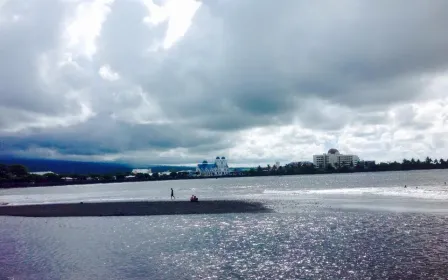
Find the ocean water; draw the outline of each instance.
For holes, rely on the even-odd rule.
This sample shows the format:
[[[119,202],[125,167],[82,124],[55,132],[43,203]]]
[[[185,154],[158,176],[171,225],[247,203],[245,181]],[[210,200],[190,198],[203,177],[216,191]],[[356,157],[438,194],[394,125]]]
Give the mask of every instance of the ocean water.
[[[176,199],[188,199],[192,193],[202,199],[236,199],[261,201],[274,210],[274,213],[124,217],[25,218],[17,217],[0,217],[0,279],[448,279],[448,186],[443,183],[448,180],[448,171],[423,171],[325,175],[193,180],[19,189],[0,191],[0,202],[19,204],[82,201],[121,200],[168,200],[171,186],[175,191]]]

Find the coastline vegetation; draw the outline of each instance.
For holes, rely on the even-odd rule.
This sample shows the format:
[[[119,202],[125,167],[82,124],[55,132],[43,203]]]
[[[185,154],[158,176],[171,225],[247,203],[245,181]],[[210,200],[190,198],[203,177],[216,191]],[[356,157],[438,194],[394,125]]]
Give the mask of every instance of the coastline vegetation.
[[[201,177],[198,173],[178,172],[174,171],[170,172],[146,174],[141,173],[133,174],[130,171],[113,174],[59,174],[49,173],[41,175],[30,173],[26,166],[18,164],[8,165],[0,164],[0,188],[26,187],[39,186],[51,186],[58,185],[108,183],[144,181],[174,180],[181,179],[194,179],[211,178],[209,177]],[[294,175],[317,174],[340,173],[369,172],[399,171],[441,169],[448,169],[448,160],[440,159],[432,159],[427,156],[424,161],[412,159],[405,159],[401,162],[386,162],[365,164],[359,163],[356,165],[333,166],[329,165],[323,169],[316,168],[313,164],[306,162],[303,163],[299,162],[277,167],[268,165],[264,167],[259,166],[251,169],[237,169],[229,175],[223,177],[271,176]]]

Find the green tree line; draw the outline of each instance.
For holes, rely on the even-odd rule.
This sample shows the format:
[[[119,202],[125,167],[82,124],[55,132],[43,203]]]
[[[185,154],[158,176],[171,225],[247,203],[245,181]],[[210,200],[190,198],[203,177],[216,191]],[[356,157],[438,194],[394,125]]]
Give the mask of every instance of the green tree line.
[[[105,182],[144,181],[160,180],[189,179],[198,178],[187,173],[172,171],[167,174],[158,173],[146,174],[142,173],[134,174],[130,172],[125,172],[113,174],[57,174],[51,173],[40,175],[29,173],[27,167],[19,164],[10,165],[0,164],[0,187],[7,187],[37,185],[80,184],[87,184]],[[337,173],[366,172],[395,171],[420,170],[437,169],[448,169],[448,160],[427,158],[423,161],[416,159],[404,159],[400,162],[395,161],[391,162],[382,162],[378,164],[372,163],[366,166],[361,162],[355,165],[351,164],[337,166],[328,165],[324,168],[316,168],[312,163],[296,163],[278,167],[268,165],[265,167],[258,166],[247,171],[241,171],[231,175],[231,177],[246,176],[264,176],[287,175],[314,174]],[[67,181],[67,177],[71,178],[72,180]]]
[[[130,172],[122,172],[111,174],[61,174],[49,173],[41,175],[30,173],[26,166],[17,164],[11,165],[0,164],[0,186],[6,187],[15,186],[23,186],[24,184],[47,185],[64,184],[75,183],[73,184],[86,183],[113,182],[128,181],[140,181],[161,180],[184,179],[188,178],[188,173],[172,171],[167,174],[157,172],[150,174],[141,173],[133,174]]]
[[[268,165],[264,167],[259,166],[248,171],[247,174],[251,176],[287,175],[312,174],[339,173],[362,172],[391,171],[423,170],[434,169],[448,169],[448,160],[440,159],[434,159],[427,157],[423,162],[418,159],[403,159],[401,163],[396,161],[390,162],[382,162],[378,164],[373,163],[365,164],[361,162],[355,165],[352,163],[345,165],[338,166],[338,163],[335,166],[329,165],[324,168],[316,168],[313,164],[307,163],[301,163],[291,164],[284,166],[277,167]]]

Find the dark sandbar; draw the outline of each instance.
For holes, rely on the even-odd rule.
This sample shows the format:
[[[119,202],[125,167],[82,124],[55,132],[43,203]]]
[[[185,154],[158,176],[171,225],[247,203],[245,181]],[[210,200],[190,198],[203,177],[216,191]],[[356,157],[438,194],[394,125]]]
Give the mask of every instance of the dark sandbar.
[[[214,201],[201,201],[193,203],[188,201],[155,201],[107,202],[95,202],[77,203],[55,204],[17,205],[0,206],[0,216],[6,216],[44,217],[59,217],[82,216],[135,216],[158,215],[195,214],[215,214],[230,213],[271,212],[259,202],[252,202],[232,200],[216,200]]]

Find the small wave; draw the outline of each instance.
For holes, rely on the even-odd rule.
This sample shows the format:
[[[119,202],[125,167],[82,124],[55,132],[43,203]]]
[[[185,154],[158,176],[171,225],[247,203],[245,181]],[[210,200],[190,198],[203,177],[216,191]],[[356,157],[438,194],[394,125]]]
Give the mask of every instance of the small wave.
[[[400,197],[404,197],[424,199],[448,200],[448,192],[435,187],[420,187],[417,189],[409,187],[410,188],[405,189],[402,187],[391,187],[389,188],[345,188],[331,189],[299,190],[270,190],[268,189],[263,191],[263,194],[283,196],[306,195],[355,195],[353,196],[371,195]]]
[[[289,191],[273,190],[265,190],[264,189],[263,194],[267,194],[282,195],[286,195],[291,194],[289,195],[302,194],[306,192],[302,190],[293,191]]]

